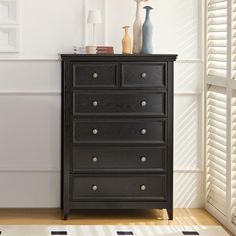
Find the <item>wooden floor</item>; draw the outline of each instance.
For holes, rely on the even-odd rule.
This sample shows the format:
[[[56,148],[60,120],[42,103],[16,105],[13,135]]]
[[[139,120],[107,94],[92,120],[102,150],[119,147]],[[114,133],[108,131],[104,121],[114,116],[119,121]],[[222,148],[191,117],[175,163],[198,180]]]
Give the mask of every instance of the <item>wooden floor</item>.
[[[157,225],[220,225],[220,223],[206,211],[203,209],[174,209],[174,221],[167,221],[167,215],[166,211],[156,210],[90,210],[72,211],[70,216],[67,221],[62,220],[61,209],[0,209],[0,225],[46,225],[107,225],[105,224],[114,225],[120,224]]]
[[[165,211],[157,210],[92,210],[72,211],[70,216],[67,221],[62,220],[61,215],[61,211],[58,209],[0,209],[0,225],[9,224],[27,224],[68,225],[90,225],[99,224],[97,225],[110,224],[112,225],[117,224],[136,224],[171,225],[219,225],[218,221],[212,217],[209,213],[202,209],[174,209],[174,221],[167,221],[167,215]]]

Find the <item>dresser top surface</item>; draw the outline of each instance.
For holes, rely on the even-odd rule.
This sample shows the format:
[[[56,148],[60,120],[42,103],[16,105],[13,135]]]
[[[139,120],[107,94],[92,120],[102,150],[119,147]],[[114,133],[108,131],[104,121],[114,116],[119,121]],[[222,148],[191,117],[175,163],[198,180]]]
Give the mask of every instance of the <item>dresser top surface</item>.
[[[131,55],[123,54],[60,54],[60,58],[64,61],[65,60],[98,60],[96,61],[103,60],[111,60],[116,61],[123,60],[127,61],[131,60],[156,61],[176,61],[178,55],[176,54],[129,54]]]

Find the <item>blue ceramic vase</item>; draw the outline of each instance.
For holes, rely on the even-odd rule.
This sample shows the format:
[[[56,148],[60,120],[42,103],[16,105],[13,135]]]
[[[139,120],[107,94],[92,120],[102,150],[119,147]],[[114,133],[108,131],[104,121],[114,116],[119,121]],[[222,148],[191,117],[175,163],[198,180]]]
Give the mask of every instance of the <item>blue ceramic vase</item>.
[[[150,12],[153,8],[149,6],[145,6],[144,9],[146,9],[146,16],[144,24],[143,22],[142,31],[142,46],[141,53],[146,54],[152,54],[153,52],[153,45],[152,41],[153,33],[153,26],[150,20]]]

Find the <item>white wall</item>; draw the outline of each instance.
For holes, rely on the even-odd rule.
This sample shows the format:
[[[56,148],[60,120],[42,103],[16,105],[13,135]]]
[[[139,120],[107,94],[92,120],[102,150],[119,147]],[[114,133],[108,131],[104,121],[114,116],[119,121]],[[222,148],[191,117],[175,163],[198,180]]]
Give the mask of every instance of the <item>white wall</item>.
[[[89,28],[85,30],[84,9],[101,8],[106,22],[98,27],[99,35],[98,40],[99,44],[105,42],[116,47],[116,51],[120,51],[120,43],[123,33],[121,27],[125,24],[132,24],[135,11],[133,0],[87,0],[86,5],[83,0],[21,0],[21,52],[17,54],[0,54],[0,144],[0,207],[59,207],[60,201],[60,82],[60,62],[57,54],[63,52],[70,53],[73,45],[83,45],[85,39],[90,40]],[[156,53],[175,53],[179,54],[175,72],[175,154],[174,203],[175,207],[202,207],[204,198],[203,173],[200,144],[201,93],[201,64],[202,66],[200,43],[200,20],[201,16],[199,0],[173,0],[169,1],[163,0],[149,0],[155,9],[152,13],[155,34],[154,43]]]

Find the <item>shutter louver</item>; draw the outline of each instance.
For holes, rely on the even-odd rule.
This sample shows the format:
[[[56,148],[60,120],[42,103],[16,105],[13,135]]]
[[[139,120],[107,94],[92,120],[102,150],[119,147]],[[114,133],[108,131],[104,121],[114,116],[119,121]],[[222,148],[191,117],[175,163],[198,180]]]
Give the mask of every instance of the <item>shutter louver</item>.
[[[213,76],[226,78],[227,74],[227,0],[208,0],[208,19],[207,17],[208,28],[208,76]]]
[[[226,93],[225,89],[215,86],[211,86],[208,92],[207,101],[207,165],[207,200],[209,204],[210,204],[223,214],[226,215],[226,131],[227,127],[226,98]]]
[[[235,225],[236,223],[236,92],[234,92],[234,95],[232,99],[232,136],[232,211],[232,221]]]

